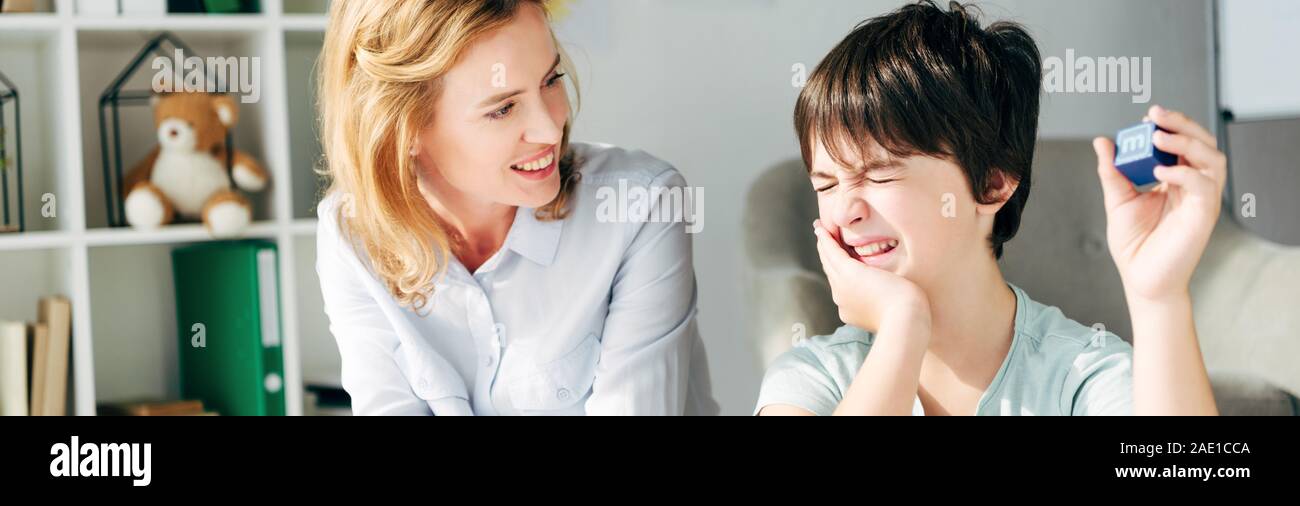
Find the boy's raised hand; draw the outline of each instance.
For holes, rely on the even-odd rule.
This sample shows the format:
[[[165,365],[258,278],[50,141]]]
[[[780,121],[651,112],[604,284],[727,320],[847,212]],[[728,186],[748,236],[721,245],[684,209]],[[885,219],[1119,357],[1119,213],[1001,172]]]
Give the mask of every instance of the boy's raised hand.
[[[1189,290],[1190,278],[1205,249],[1220,212],[1221,194],[1226,178],[1226,157],[1218,150],[1216,141],[1205,129],[1182,114],[1153,106],[1147,116],[1168,133],[1158,131],[1153,140],[1157,148],[1178,156],[1178,166],[1156,168],[1155,176],[1160,183],[1152,191],[1141,193],[1114,167],[1114,144],[1107,138],[1094,139],[1107,216],[1108,245],[1121,276],[1133,326],[1133,410],[1138,415],[1212,415],[1218,412],[1197,339]]]
[[[1153,143],[1161,150],[1178,156],[1178,166],[1157,168],[1154,174],[1160,183],[1151,191],[1140,193],[1114,165],[1114,143],[1108,138],[1097,138],[1093,142],[1098,159],[1098,171],[1102,185],[1107,216],[1107,236],[1110,250],[1119,270],[1126,292],[1131,296],[1154,300],[1186,294],[1192,274],[1207,244],[1220,212],[1222,191],[1226,180],[1226,157],[1217,147],[1216,139],[1201,126],[1180,112],[1166,110],[1157,105],[1150,108],[1148,118],[1170,133],[1156,132]]]

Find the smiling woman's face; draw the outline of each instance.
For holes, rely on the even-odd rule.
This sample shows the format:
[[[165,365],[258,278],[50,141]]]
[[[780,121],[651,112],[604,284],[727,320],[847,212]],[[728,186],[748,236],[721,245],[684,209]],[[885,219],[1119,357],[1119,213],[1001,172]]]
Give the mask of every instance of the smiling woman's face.
[[[898,274],[922,286],[937,286],[946,273],[967,263],[976,253],[993,256],[987,239],[991,231],[993,214],[999,206],[976,204],[963,172],[951,161],[923,156],[897,158],[875,145],[869,160],[848,159],[851,169],[835,162],[821,142],[817,142],[810,174],[812,186],[817,191],[820,220],[830,233],[838,237],[852,257],[866,264]]]
[[[559,55],[544,12],[537,5],[523,5],[510,22],[473,43],[444,77],[434,108],[432,123],[420,133],[418,141],[419,159],[426,180],[439,195],[479,202],[536,208],[551,202],[560,190],[559,164],[561,143],[569,113],[568,97],[559,70]]]

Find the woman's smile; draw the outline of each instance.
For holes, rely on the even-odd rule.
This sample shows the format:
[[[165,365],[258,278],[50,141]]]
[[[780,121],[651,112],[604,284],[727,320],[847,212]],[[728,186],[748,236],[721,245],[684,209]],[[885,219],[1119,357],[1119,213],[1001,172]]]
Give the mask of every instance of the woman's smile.
[[[545,179],[554,173],[559,161],[559,156],[556,155],[557,147],[552,145],[541,152],[531,156],[523,161],[515,163],[510,166],[511,170],[515,173],[526,179],[533,180],[541,180]]]

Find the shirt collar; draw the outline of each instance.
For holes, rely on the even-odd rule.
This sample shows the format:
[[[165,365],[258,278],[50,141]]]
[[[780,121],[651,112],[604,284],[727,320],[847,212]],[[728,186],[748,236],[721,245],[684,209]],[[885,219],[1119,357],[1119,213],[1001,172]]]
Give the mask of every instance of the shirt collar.
[[[527,259],[543,266],[548,266],[553,263],[558,247],[564,220],[540,221],[536,217],[534,208],[517,207],[515,219],[506,239],[506,247]]]

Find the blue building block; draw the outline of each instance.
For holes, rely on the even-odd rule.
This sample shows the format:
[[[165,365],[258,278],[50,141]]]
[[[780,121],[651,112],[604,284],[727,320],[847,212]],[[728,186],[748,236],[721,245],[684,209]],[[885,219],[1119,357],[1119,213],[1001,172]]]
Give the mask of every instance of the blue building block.
[[[1155,182],[1154,170],[1157,165],[1172,166],[1177,165],[1177,157],[1156,148],[1152,140],[1155,131],[1162,130],[1153,123],[1143,123],[1119,131],[1115,138],[1116,150],[1115,165],[1135,186],[1141,186]]]

